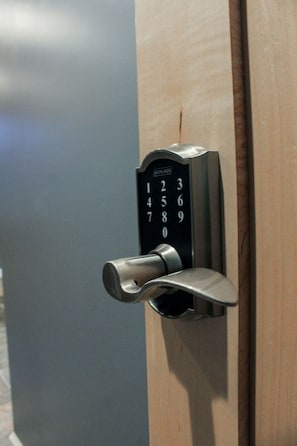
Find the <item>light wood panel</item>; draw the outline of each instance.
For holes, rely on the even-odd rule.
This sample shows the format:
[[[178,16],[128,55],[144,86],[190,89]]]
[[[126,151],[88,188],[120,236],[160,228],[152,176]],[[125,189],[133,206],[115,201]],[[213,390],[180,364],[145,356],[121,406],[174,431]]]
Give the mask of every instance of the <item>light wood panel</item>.
[[[240,306],[228,311],[227,317],[197,322],[187,322],[163,320],[148,307],[146,313],[150,440],[150,446],[242,446],[247,444],[247,378],[247,337],[248,251],[246,154],[245,150],[241,50],[240,19],[238,2],[222,0],[148,1],[136,0],[136,28],[138,71],[139,124],[141,157],[154,148],[167,146],[175,142],[192,143],[220,151],[225,202],[227,275],[240,290]]]
[[[296,323],[297,317],[297,127],[296,123],[297,109],[297,4],[295,0],[278,1],[250,0],[247,3],[247,16],[250,68],[255,188],[256,262],[256,325],[255,414],[256,446],[297,446],[297,327]]]

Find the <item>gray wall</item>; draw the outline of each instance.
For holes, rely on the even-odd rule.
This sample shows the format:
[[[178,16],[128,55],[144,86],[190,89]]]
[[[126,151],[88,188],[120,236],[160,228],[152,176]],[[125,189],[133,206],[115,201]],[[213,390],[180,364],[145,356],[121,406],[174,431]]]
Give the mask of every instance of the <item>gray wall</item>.
[[[2,0],[0,8],[0,249],[3,265],[12,389],[16,431],[25,446],[126,446],[148,445],[143,306],[126,306],[108,298],[101,284],[101,270],[105,260],[137,253],[136,201],[134,169],[138,162],[136,74],[133,0],[53,0],[37,1]]]

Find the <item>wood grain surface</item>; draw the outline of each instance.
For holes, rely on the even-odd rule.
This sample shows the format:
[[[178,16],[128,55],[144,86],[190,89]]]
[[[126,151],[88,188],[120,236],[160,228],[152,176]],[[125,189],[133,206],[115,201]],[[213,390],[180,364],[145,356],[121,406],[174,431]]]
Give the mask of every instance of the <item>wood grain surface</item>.
[[[248,0],[247,7],[248,41],[250,65],[251,100],[253,139],[255,190],[255,225],[256,229],[255,250],[256,255],[255,338],[256,361],[255,366],[255,446],[296,446],[297,442],[297,296],[297,95],[297,4],[295,0],[278,1]]]
[[[237,308],[228,310],[227,317],[197,322],[170,321],[162,319],[148,307],[146,311],[147,358],[149,401],[150,446],[242,446],[248,443],[248,407],[247,394],[248,368],[247,364],[248,352],[247,334],[248,324],[247,304],[248,290],[248,237],[246,156],[242,75],[240,13],[237,1],[203,0],[170,0],[145,2],[136,0],[136,24],[138,80],[140,150],[141,158],[150,150],[177,142],[197,144],[220,152],[225,204],[225,223],[227,275],[240,291],[240,303]]]

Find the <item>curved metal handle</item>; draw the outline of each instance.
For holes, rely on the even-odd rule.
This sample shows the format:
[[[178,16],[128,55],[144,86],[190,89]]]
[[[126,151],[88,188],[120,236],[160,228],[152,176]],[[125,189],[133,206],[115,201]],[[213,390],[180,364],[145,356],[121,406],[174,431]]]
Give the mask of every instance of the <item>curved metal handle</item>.
[[[132,303],[140,301],[139,297],[143,288],[146,283],[153,279],[182,269],[182,263],[179,255],[175,249],[169,245],[165,244],[161,244],[148,255],[119,259],[107,262],[104,266],[103,271],[103,282],[108,293],[113,297],[123,302]],[[150,298],[154,298],[158,297],[167,291],[157,287],[151,290]]]
[[[237,292],[233,284],[222,274],[209,269],[199,268],[191,268],[164,276],[151,280],[144,284],[142,288],[137,292],[137,301],[146,301],[152,299],[154,294],[158,290],[162,290],[162,294],[172,289],[184,291],[197,297],[225,307],[230,306],[236,306],[238,299]]]
[[[103,280],[106,290],[115,298],[123,302],[132,303],[154,299],[160,296],[170,290],[181,290],[197,297],[222,306],[235,306],[237,303],[237,291],[231,282],[224,276],[220,273],[209,269],[201,268],[193,268],[182,271],[182,264],[179,256],[176,250],[169,245],[163,244],[147,255],[129,258],[125,258],[112,261],[106,263],[103,270]]]

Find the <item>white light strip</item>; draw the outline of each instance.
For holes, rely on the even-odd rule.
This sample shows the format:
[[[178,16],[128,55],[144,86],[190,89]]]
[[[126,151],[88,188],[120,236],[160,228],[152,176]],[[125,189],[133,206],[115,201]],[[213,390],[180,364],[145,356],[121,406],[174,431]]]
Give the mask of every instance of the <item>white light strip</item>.
[[[9,437],[9,441],[11,442],[12,446],[23,446],[23,445],[15,433],[16,432],[12,432]]]

